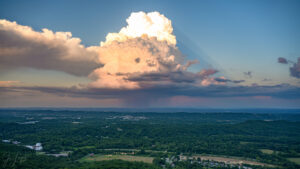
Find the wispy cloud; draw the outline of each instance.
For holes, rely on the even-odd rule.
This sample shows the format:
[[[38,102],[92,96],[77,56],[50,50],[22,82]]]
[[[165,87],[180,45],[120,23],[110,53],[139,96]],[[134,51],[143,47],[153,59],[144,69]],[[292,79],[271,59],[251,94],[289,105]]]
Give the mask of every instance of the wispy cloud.
[[[288,60],[286,58],[280,57],[278,59],[278,63],[284,64],[288,64]]]
[[[250,71],[245,72],[243,73],[246,78],[252,78],[252,72]]]
[[[290,66],[290,72],[291,76],[292,76],[296,78],[300,78],[300,57],[299,57],[296,63],[293,64],[291,68]]]
[[[289,68],[290,74],[291,76],[296,78],[300,78],[300,58],[299,56],[296,62],[295,62],[288,60],[284,58],[280,57],[279,59],[278,57],[278,63],[285,64],[289,64],[289,62],[292,66]]]
[[[19,84],[21,82],[17,81],[0,81],[0,87],[8,87],[12,86],[16,84]]]

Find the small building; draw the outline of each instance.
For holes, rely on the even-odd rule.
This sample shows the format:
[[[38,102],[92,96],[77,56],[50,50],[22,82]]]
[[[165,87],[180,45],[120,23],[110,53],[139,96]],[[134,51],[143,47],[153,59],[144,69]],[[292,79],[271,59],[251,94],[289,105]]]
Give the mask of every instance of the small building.
[[[36,144],[32,146],[30,145],[29,145],[24,146],[30,149],[32,149],[37,151],[41,151],[43,148],[41,143],[36,143]]]
[[[36,143],[35,147],[34,145],[33,148],[33,149],[37,151],[41,151],[43,148],[41,143]]]
[[[20,144],[22,142],[14,141],[11,143],[18,145],[16,144]]]
[[[34,149],[33,146],[29,145],[24,146],[30,149]]]

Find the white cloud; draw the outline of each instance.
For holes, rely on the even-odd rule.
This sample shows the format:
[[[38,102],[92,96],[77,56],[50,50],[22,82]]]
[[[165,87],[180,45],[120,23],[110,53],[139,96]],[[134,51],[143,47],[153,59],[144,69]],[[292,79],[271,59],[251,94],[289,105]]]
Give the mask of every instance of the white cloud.
[[[54,32],[48,29],[42,29],[42,32],[34,31],[31,27],[19,25],[15,22],[11,22],[6,20],[0,20],[0,68],[6,70],[22,67],[29,67],[39,69],[57,70],[80,76],[86,76],[94,69],[100,66],[97,62],[98,51],[98,47],[85,47],[81,44],[81,40],[78,38],[74,38],[70,32]]]
[[[123,42],[129,39],[134,38],[140,37],[144,35],[146,35],[149,37],[155,37],[160,41],[165,41],[170,44],[176,45],[176,37],[172,34],[173,32],[173,28],[171,24],[171,20],[170,20],[163,15],[158,12],[152,12],[148,13],[142,12],[133,12],[127,20],[126,20],[128,24],[127,26],[122,28],[119,33],[110,33],[106,36],[106,40],[105,42],[101,42],[101,46],[105,45],[110,44],[114,41]]]
[[[134,82],[126,80],[126,77],[130,76],[130,74],[140,74],[154,72],[164,73],[178,71],[183,67],[182,65],[184,57],[180,52],[177,47],[173,45],[169,45],[166,41],[159,41],[154,37],[150,38],[145,35],[137,38],[132,38],[127,40],[123,42],[119,42],[115,41],[110,44],[103,46],[99,49],[99,58],[100,62],[104,64],[104,66],[95,70],[91,76],[97,80],[90,85],[97,87],[125,88],[135,88],[139,87],[138,82]]]
[[[216,70],[204,70],[198,73],[192,73],[187,70],[190,65],[198,63],[198,61],[196,60],[184,62],[185,57],[176,46],[176,38],[173,34],[173,28],[169,19],[157,12],[146,13],[142,12],[138,12],[136,13],[132,13],[127,20],[128,25],[122,28],[119,33],[109,33],[106,38],[106,42],[101,42],[101,46],[99,50],[99,62],[103,63],[104,66],[95,70],[95,71],[89,76],[95,80],[89,85],[93,87],[107,88],[140,88],[143,86],[180,83],[193,83],[193,85],[203,85],[201,81],[216,73]],[[205,85],[209,85],[211,81],[214,84],[221,84],[211,80],[206,80]]]
[[[173,28],[170,20],[163,15],[157,12],[144,13],[144,12],[131,13],[127,21],[128,25],[122,28],[119,33],[108,33],[105,42],[101,42],[100,46],[96,46],[86,47],[81,44],[81,40],[72,36],[71,32],[54,32],[45,28],[40,32],[34,30],[30,27],[20,25],[15,22],[11,22],[6,20],[0,20],[0,69],[4,70],[8,70],[21,67],[29,67],[39,69],[43,69],[63,71],[76,76],[88,76],[93,80],[88,86],[95,88],[120,88],[131,89],[142,88],[146,86],[187,84],[196,86],[200,86],[214,84],[224,84],[227,80],[217,81],[212,77],[217,71],[213,69],[203,70],[197,73],[188,71],[188,66],[198,63],[198,60],[189,61],[185,61],[185,57],[180,51],[176,45],[176,38],[173,32]]]

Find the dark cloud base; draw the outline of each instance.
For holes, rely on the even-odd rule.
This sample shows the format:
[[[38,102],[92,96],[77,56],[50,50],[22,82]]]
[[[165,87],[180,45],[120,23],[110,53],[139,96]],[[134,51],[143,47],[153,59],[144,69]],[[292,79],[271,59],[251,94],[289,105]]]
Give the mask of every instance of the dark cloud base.
[[[45,93],[52,94],[59,96],[78,97],[83,97],[99,99],[110,98],[120,98],[126,99],[129,97],[133,98],[137,96],[143,96],[144,98],[151,97],[166,97],[177,96],[206,97],[238,97],[261,96],[267,96],[279,98],[290,99],[296,99],[300,98],[300,87],[298,87],[286,84],[279,84],[281,85],[267,86],[229,86],[221,85],[223,86],[214,85],[205,87],[183,86],[176,86],[164,85],[140,89],[119,89],[97,88],[86,88],[70,87],[71,88],[58,87],[0,87],[0,93],[11,92],[24,92],[37,91]]]

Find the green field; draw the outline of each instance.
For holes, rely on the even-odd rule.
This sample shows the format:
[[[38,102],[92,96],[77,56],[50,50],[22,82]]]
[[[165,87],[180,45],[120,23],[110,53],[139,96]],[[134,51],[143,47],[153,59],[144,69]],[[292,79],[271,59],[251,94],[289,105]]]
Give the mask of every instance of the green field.
[[[44,155],[46,153],[44,152],[36,152],[37,155]]]
[[[74,150],[85,149],[92,149],[96,147],[94,146],[83,146],[81,147],[75,147]]]
[[[273,150],[267,149],[260,149],[261,152],[267,154],[273,154],[275,152]]]
[[[243,145],[251,143],[252,142],[240,141],[240,144]]]
[[[105,155],[95,154],[97,155],[90,156],[86,156],[79,160],[81,162],[93,162],[97,161],[112,160],[118,159],[126,161],[135,161],[139,162],[152,163],[153,159],[152,157],[135,156],[125,155]]]
[[[288,160],[297,164],[300,165],[300,158],[287,158]]]

